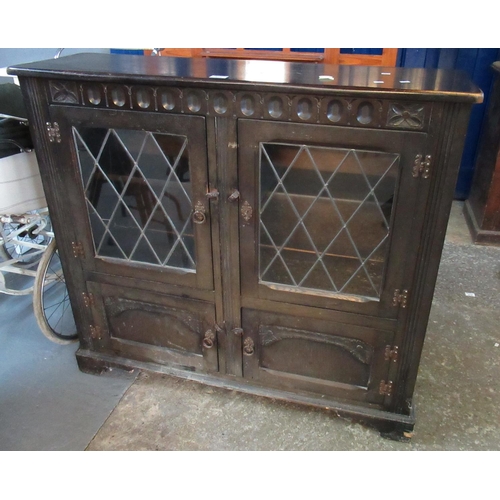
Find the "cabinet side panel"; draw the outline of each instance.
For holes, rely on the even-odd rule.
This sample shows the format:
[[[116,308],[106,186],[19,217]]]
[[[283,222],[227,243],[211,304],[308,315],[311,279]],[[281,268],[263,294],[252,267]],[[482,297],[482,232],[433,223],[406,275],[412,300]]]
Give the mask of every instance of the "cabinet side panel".
[[[470,111],[470,105],[447,104],[444,110],[442,121],[439,127],[441,131],[437,140],[438,145],[434,160],[434,166],[426,205],[421,209],[425,211],[424,218],[425,222],[418,254],[414,283],[408,303],[408,313],[403,324],[402,354],[398,372],[396,376],[397,384],[391,406],[394,411],[407,413],[413,394],[432,302],[452,201],[465,138]]]
[[[88,330],[88,326],[91,320],[81,295],[85,290],[85,282],[80,260],[73,255],[72,242],[77,242],[77,236],[72,218],[73,211],[72,202],[78,195],[75,191],[74,174],[74,165],[61,165],[58,161],[58,151],[69,146],[63,143],[50,142],[47,133],[47,123],[51,121],[44,82],[33,78],[20,78],[20,83],[28,116],[29,124],[51,220],[55,235],[72,308],[82,347],[89,348],[92,342]]]

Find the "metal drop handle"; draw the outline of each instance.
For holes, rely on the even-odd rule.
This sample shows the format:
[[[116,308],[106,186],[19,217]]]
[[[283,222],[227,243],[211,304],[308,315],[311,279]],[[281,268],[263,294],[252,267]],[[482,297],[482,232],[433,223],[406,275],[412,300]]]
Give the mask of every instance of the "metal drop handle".
[[[254,354],[255,350],[254,343],[252,339],[248,337],[244,340],[243,345],[243,354],[247,356],[250,356]]]
[[[205,209],[204,205],[200,202],[199,202],[194,206],[194,211],[192,217],[194,223],[197,224],[202,224],[206,222],[206,216]]]
[[[208,349],[212,348],[214,346],[216,337],[214,332],[210,329],[206,331],[203,341],[203,346]]]

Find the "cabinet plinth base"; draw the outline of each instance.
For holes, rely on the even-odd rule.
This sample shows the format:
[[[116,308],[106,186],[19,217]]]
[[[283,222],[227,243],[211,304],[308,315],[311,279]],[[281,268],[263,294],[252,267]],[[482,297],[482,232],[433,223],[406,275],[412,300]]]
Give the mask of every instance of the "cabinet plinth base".
[[[387,425],[387,429],[379,431],[382,438],[405,443],[410,443],[413,436],[414,423],[392,423]],[[413,422],[415,422],[415,412],[412,406],[410,416]]]
[[[76,353],[77,362],[80,370],[85,373],[95,375],[100,375],[111,369],[121,369],[127,371],[137,369],[147,372],[159,373],[197,382],[216,387],[239,391],[244,393],[302,405],[317,407],[332,412],[338,417],[377,430],[383,437],[402,442],[408,442],[415,423],[414,414],[408,415],[393,413],[376,408],[357,405],[342,401],[326,400],[319,396],[294,393],[256,385],[248,381],[243,382],[234,377],[222,375],[217,376],[194,372],[190,372],[170,366],[161,365],[154,363],[138,361],[83,349],[79,349]]]

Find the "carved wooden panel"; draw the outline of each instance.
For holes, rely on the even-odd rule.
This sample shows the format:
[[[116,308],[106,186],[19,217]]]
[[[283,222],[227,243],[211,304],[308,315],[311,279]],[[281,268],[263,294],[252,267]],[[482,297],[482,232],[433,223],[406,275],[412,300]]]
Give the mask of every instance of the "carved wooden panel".
[[[143,85],[107,84],[91,82],[70,82],[50,81],[48,85],[52,103],[57,104],[151,112],[191,114],[207,116],[227,116],[275,121],[289,121],[303,123],[317,123],[355,127],[424,130],[428,121],[430,104],[411,104],[395,102],[382,99],[276,93],[270,92],[238,91],[172,87],[155,87]]]
[[[116,297],[105,297],[105,303],[106,311],[112,336],[120,339],[163,347],[183,352],[194,353],[202,355],[203,323],[200,318],[189,312],[170,307],[166,308],[148,303],[128,300]]]
[[[87,281],[86,286],[94,297],[94,302],[90,309],[93,317],[91,328],[97,328],[101,337],[93,343],[96,350],[110,353],[114,355],[145,362],[152,362],[198,372],[218,372],[218,332],[215,320],[215,312],[213,304],[143,290],[139,291],[134,288]]]
[[[392,343],[393,333],[385,331],[338,323],[333,324],[313,317],[296,317],[291,315],[243,309],[243,373],[246,378],[281,389],[334,395],[376,403],[380,403],[379,385],[381,380],[386,379],[390,363],[385,357],[386,347]]]
[[[370,367],[373,356],[373,347],[361,340],[347,338],[335,335],[329,335],[290,328],[275,326],[262,325],[259,330],[260,344],[260,364],[262,368],[291,373],[315,379],[335,381],[341,383],[367,387],[370,373]]]

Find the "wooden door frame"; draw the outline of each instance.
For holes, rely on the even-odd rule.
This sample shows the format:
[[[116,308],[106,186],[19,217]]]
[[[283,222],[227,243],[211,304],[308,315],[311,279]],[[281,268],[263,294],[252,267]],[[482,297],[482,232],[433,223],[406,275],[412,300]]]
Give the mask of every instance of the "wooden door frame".
[[[86,272],[96,275],[111,275],[121,279],[130,278],[137,282],[161,282],[171,290],[177,290],[180,295],[186,288],[213,296],[213,284],[210,205],[205,198],[205,190],[208,183],[208,161],[206,155],[206,123],[204,117],[183,115],[144,113],[139,114],[129,110],[121,110],[70,108],[62,106],[52,106],[50,112],[53,119],[57,120],[61,128],[61,139],[68,147],[64,153],[66,162],[78,166],[78,159],[71,130],[74,125],[97,127],[102,124],[126,128],[133,130],[149,121],[150,126],[144,129],[180,134],[190,138],[189,147],[191,162],[196,157],[200,163],[205,165],[206,170],[196,169],[200,174],[196,182],[196,192],[193,192],[193,206],[199,199],[204,203],[207,214],[207,223],[194,226],[197,236],[196,259],[197,267],[196,272],[191,273],[179,268],[164,267],[162,272],[158,273],[158,267],[144,262],[135,262],[105,257],[99,258],[95,253],[90,219],[86,217],[73,223],[78,229],[85,258],[83,260]],[[77,166],[70,176],[78,195],[77,200],[85,200],[82,181]],[[81,205],[80,212],[87,214],[87,206]],[[203,272],[207,268],[211,272]]]
[[[269,287],[258,282],[257,257],[256,247],[258,228],[256,215],[248,224],[240,215],[241,288],[243,301],[248,304],[247,299],[254,300],[274,301],[314,307],[332,308],[345,313],[364,314],[379,318],[396,319],[399,314],[399,308],[393,307],[393,297],[395,289],[404,289],[410,280],[409,271],[413,266],[417,255],[410,251],[411,245],[417,244],[418,236],[412,230],[412,224],[405,224],[401,221],[414,219],[413,209],[418,203],[418,190],[411,172],[412,160],[416,151],[424,147],[428,140],[428,136],[419,132],[380,130],[372,130],[369,139],[364,139],[362,130],[345,127],[336,127],[335,141],[331,140],[331,128],[316,124],[298,124],[271,122],[264,122],[248,119],[238,121],[238,133],[241,141],[238,160],[239,172],[239,187],[242,203],[247,201],[257,213],[258,202],[258,166],[260,152],[254,147],[261,142],[279,142],[285,140],[293,128],[296,141],[308,134],[315,139],[307,142],[312,145],[350,148],[365,140],[367,151],[376,143],[387,145],[387,152],[401,152],[399,163],[399,176],[395,194],[395,202],[386,262],[391,264],[384,271],[382,292],[379,300],[367,301],[347,300],[327,294],[323,295],[295,293],[283,287]],[[405,149],[401,145],[406,142],[411,142],[412,146]],[[252,140],[244,142],[250,136]],[[253,165],[254,169],[247,167]]]

